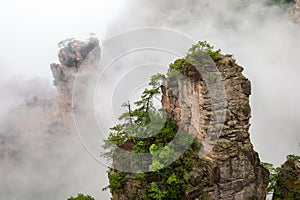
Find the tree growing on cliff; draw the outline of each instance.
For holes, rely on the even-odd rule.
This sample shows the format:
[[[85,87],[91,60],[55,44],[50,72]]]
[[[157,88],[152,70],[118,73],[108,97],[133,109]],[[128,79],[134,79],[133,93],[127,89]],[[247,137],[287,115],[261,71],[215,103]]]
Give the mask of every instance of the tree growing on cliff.
[[[164,112],[154,107],[153,100],[154,97],[161,94],[161,86],[165,76],[161,74],[157,74],[152,76],[149,84],[150,88],[145,89],[140,99],[134,103],[135,109],[128,102],[124,105],[126,108],[125,112],[120,116],[121,123],[116,125],[112,128],[108,138],[103,146],[107,150],[103,155],[110,158],[114,156],[114,150],[110,147],[115,146],[121,147],[127,143],[133,144],[132,151],[136,153],[150,153],[153,157],[149,160],[148,167],[150,172],[137,174],[130,178],[131,175],[111,168],[109,171],[109,184],[105,189],[110,188],[113,196],[120,196],[124,191],[126,183],[130,180],[136,181],[134,184],[138,189],[141,185],[148,185],[142,189],[138,196],[131,197],[131,199],[154,199],[158,200],[169,199],[183,199],[185,194],[184,192],[187,188],[187,184],[190,178],[189,173],[192,169],[195,163],[202,163],[199,161],[198,153],[201,147],[194,139],[191,135],[178,130],[176,121],[170,118],[164,116]],[[155,177],[161,177],[161,181],[149,185],[147,183],[149,175]],[[182,155],[176,160],[170,164],[175,155]],[[177,139],[174,143],[170,144],[176,134]],[[181,152],[187,146],[189,147],[185,152]]]
[[[282,166],[278,167],[274,167],[273,164],[264,162],[262,164],[265,168],[269,170],[270,174],[269,180],[269,184],[267,190],[268,194],[274,194],[272,195],[277,197],[272,199],[280,199],[280,197],[284,197],[284,199],[288,200],[292,200],[300,196],[300,181],[296,180],[298,175],[297,174],[292,168],[288,167],[286,163],[293,163],[297,161],[299,162],[300,160],[300,156],[291,154],[286,156],[287,161]],[[287,187],[284,190],[283,187]],[[294,189],[297,188],[298,186],[298,189]]]
[[[153,99],[156,95],[160,95],[161,91],[161,82],[165,75],[157,74],[152,76],[149,84],[150,88],[145,89],[142,95],[140,100],[133,103],[137,107],[133,110],[129,101],[122,106],[126,107],[126,111],[119,116],[119,120],[123,123],[118,124],[111,128],[111,132],[109,134],[108,139],[104,141],[103,149],[109,150],[101,155],[105,157],[111,158],[113,151],[110,150],[115,146],[118,146],[125,143],[127,141],[131,142],[135,144],[142,144],[141,141],[145,146],[149,146],[152,144],[150,142],[151,138],[147,137],[147,135],[151,136],[160,131],[159,128],[161,128],[161,122],[164,121],[164,115],[162,110],[157,110],[154,105]],[[137,140],[137,138],[144,138],[146,139]],[[134,150],[139,151],[139,149],[137,148]]]

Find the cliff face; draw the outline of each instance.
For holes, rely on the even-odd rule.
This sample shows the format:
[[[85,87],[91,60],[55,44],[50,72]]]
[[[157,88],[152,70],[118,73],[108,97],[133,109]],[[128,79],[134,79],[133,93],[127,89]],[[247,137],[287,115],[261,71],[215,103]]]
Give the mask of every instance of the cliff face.
[[[195,74],[187,77],[183,80],[179,79],[168,79],[164,81],[163,88],[162,104],[169,117],[177,122],[177,126],[183,131],[194,136],[204,147],[202,152],[209,152],[201,157],[193,155],[188,162],[193,162],[193,167],[184,175],[186,187],[182,199],[264,199],[268,182],[268,173],[260,164],[259,157],[253,149],[248,132],[250,115],[249,96],[251,92],[250,81],[242,75],[243,68],[237,65],[234,59],[229,56],[223,56],[216,63],[217,69],[221,75],[220,81],[224,84],[224,89],[217,84],[212,84],[216,87],[208,87],[207,83],[218,83],[217,77],[210,75],[205,82],[202,74]],[[71,138],[62,136],[70,134],[73,129],[71,112],[84,100],[87,82],[92,76],[100,55],[99,41],[92,37],[88,42],[72,41],[59,51],[59,57],[61,64],[52,64],[51,68],[58,94],[55,98],[48,100],[33,99],[12,113],[9,127],[10,137],[10,142],[1,147],[1,160],[7,165],[7,169],[13,169],[22,162],[18,159],[25,158],[23,149],[27,149],[28,145],[34,147],[38,143],[40,148],[47,149],[46,153],[41,153],[35,158],[29,161],[40,165],[43,170],[40,175],[43,179],[47,170],[51,172],[51,165],[44,161],[44,157],[51,158],[56,161],[61,152],[57,151],[58,147],[64,147]],[[116,184],[121,187],[112,191],[114,199],[152,199],[148,196],[143,196],[144,191],[155,184],[164,188],[161,173],[151,172],[140,175],[127,173],[119,174],[112,170],[109,174],[110,178],[115,176]],[[169,183],[178,187],[178,191],[182,186],[170,178]],[[219,116],[226,116],[215,123],[211,123],[212,119]],[[172,167],[177,170],[182,163],[175,163]],[[151,187],[154,193],[158,191],[158,187]],[[199,150],[195,147],[193,152],[188,152],[193,154]],[[227,98],[213,98],[220,95]],[[9,186],[13,188],[14,182],[12,181]],[[175,194],[171,199],[178,199]],[[74,86],[78,87],[74,94]],[[124,150],[132,150],[134,146],[129,148]],[[69,173],[67,168],[64,173]],[[69,157],[75,156],[76,152]],[[54,151],[53,155],[48,153]]]
[[[189,173],[194,180],[191,184],[194,185],[194,189],[187,192],[187,199],[201,199],[205,192],[210,199],[265,199],[267,184],[268,186],[268,172],[260,165],[260,161],[258,155],[253,149],[249,135],[249,120],[251,115],[251,111],[249,103],[249,96],[251,93],[251,85],[249,80],[242,75],[243,68],[235,63],[235,59],[228,57],[224,57],[215,64],[221,75],[222,82],[224,83],[226,100],[220,101],[213,101],[211,97],[213,93],[218,94],[222,93],[219,87],[212,88],[208,91],[207,83],[201,78],[197,80],[191,78],[186,81],[169,81],[165,82],[162,103],[169,116],[175,119],[183,130],[195,136],[202,144],[206,144],[207,151],[213,150],[203,159],[207,160],[203,168],[196,167]],[[226,117],[224,124],[211,124],[209,119],[221,112],[225,113]],[[212,138],[209,132],[217,133],[222,128],[218,139]],[[182,95],[174,94],[179,91],[175,89],[178,88],[182,91]],[[204,174],[207,170],[210,174]],[[206,182],[210,184],[202,184]]]
[[[158,192],[159,199],[231,199],[239,200],[250,199],[257,199],[261,200],[265,199],[268,182],[269,173],[260,163],[259,156],[254,150],[250,140],[249,129],[250,125],[249,120],[251,116],[251,109],[249,103],[249,96],[251,93],[251,85],[249,80],[242,75],[243,68],[236,64],[235,60],[230,56],[219,55],[222,56],[216,62],[215,69],[208,67],[206,71],[200,72],[192,68],[193,74],[186,73],[184,78],[168,78],[163,82],[162,91],[162,104],[168,116],[177,122],[177,126],[179,130],[194,136],[197,142],[201,143],[202,147],[198,156],[188,156],[198,150],[193,147],[193,151],[183,156],[188,157],[193,160],[193,168],[187,171],[188,175],[182,177],[188,177],[184,183],[186,188],[182,197],[164,197],[164,190]],[[170,177],[164,182],[162,176],[164,169],[160,172],[148,172],[143,179],[136,178],[136,176],[128,173],[122,174],[121,189],[115,190],[111,188],[113,199],[151,199],[151,197],[143,195],[148,188],[150,196],[153,191],[153,185],[157,186],[161,189],[168,187]],[[110,179],[120,173],[115,170],[111,170],[109,174]],[[177,171],[177,163],[170,165],[170,171]]]

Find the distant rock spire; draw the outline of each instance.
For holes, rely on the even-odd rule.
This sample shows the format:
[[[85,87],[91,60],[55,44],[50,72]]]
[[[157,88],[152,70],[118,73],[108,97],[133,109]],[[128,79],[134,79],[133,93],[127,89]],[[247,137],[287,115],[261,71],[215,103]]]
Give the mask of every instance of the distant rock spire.
[[[67,39],[59,43],[59,45],[62,45],[59,51],[58,56],[60,64],[51,63],[50,67],[53,75],[54,80],[54,84],[58,91],[59,102],[61,109],[67,111],[71,111],[72,107],[72,98],[74,86],[74,82],[76,77],[80,69],[80,75],[84,71],[89,70],[92,68],[96,68],[97,62],[100,58],[101,50],[100,52],[99,42],[96,37],[90,37],[88,41],[83,41],[72,39]]]

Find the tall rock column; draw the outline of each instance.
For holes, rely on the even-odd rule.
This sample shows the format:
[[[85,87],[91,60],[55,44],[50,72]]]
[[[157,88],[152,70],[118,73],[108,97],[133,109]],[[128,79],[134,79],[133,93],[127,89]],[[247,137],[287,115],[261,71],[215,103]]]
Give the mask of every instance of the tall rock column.
[[[211,92],[219,92],[217,87],[213,90],[209,91],[207,84],[201,76],[187,76],[184,81],[173,79],[166,80],[163,87],[163,106],[169,116],[177,121],[179,127],[190,134],[194,135],[201,143],[209,143],[213,150],[203,158],[205,165],[196,167],[190,172],[192,189],[186,192],[186,199],[200,199],[206,197],[210,199],[234,199],[238,200],[253,199],[265,199],[268,182],[268,171],[261,166],[258,155],[254,150],[250,140],[249,129],[250,125],[249,120],[251,116],[251,109],[249,103],[249,96],[251,93],[251,85],[249,80],[242,75],[243,68],[236,64],[235,60],[229,56],[223,56],[220,60],[216,62],[216,67],[221,75],[221,80],[224,85],[225,93],[226,98],[219,101],[212,101],[211,96]],[[224,112],[226,117],[224,124],[225,125],[210,123],[210,119],[218,112]],[[217,138],[212,138],[211,134],[215,131]],[[216,133],[221,129],[221,133]],[[209,129],[214,131],[209,133]]]
[[[84,70],[95,68],[95,64],[99,63],[94,61],[100,59],[100,51],[99,42],[96,38],[92,37],[87,42],[79,41],[80,40],[69,41],[64,47],[60,49],[58,56],[61,64],[51,64],[51,69],[53,76],[54,80],[54,84],[57,88],[59,105],[63,112],[67,112],[71,111],[72,107],[72,99],[74,86],[74,82],[78,74],[82,76],[85,72]],[[82,87],[82,92],[85,91],[86,86],[83,82]],[[92,76],[92,73],[87,73],[86,76]]]

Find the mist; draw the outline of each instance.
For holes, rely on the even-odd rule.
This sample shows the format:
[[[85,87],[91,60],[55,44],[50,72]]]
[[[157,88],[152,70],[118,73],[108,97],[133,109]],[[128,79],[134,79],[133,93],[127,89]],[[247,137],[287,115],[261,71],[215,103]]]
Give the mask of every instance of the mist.
[[[192,37],[195,41],[206,40],[216,47],[221,49],[225,53],[233,54],[239,64],[245,68],[244,73],[252,82],[252,93],[251,98],[252,116],[250,133],[252,142],[262,161],[270,162],[279,165],[283,163],[287,154],[299,154],[300,132],[299,118],[300,103],[300,96],[297,92],[300,84],[299,71],[300,58],[297,54],[300,50],[299,25],[292,22],[288,6],[285,8],[278,5],[271,5],[269,1],[258,1],[254,0],[244,1],[239,0],[211,1],[206,0],[198,1],[193,0],[181,1],[163,0],[159,2],[146,1],[131,1],[127,3],[131,6],[120,14],[121,20],[114,21],[114,25],[108,29],[111,34],[138,27],[163,27],[175,30]]]
[[[71,2],[61,4],[55,3],[42,5],[33,1],[27,4],[16,1],[16,8],[9,2],[3,16],[8,15],[12,8],[21,13],[10,21],[3,21],[7,32],[1,34],[2,47],[0,59],[1,69],[7,74],[0,76],[0,91],[2,95],[0,110],[0,197],[14,200],[25,199],[63,199],[81,192],[92,195],[97,199],[109,199],[108,191],[102,193],[101,188],[108,186],[106,166],[95,161],[84,149],[75,134],[66,134],[59,129],[53,128],[53,135],[43,128],[45,124],[36,124],[37,119],[42,117],[44,106],[32,109],[31,104],[36,97],[46,104],[51,99],[56,97],[56,91],[52,83],[51,73],[48,66],[52,62],[57,62],[57,43],[67,37],[84,38],[91,32],[95,32],[100,41],[122,32],[137,28],[150,27],[160,27],[178,31],[196,41],[207,40],[217,48],[221,48],[224,53],[234,54],[238,64],[242,65],[245,69],[244,73],[252,82],[251,108],[252,114],[250,134],[252,142],[262,161],[272,162],[276,165],[283,164],[286,154],[299,154],[300,132],[300,96],[297,92],[300,84],[299,74],[300,50],[299,25],[292,22],[288,11],[277,5],[271,5],[266,1],[251,0],[247,1],[237,0],[210,1],[206,0],[163,0],[159,1],[147,0],[128,0],[121,3],[122,9],[113,5],[106,7],[93,1],[83,4],[76,1],[70,8]],[[25,8],[35,7],[33,14],[21,11]],[[139,88],[128,83],[123,85],[131,94],[130,87]],[[105,7],[112,11],[113,15],[105,14]],[[114,99],[115,104],[124,103],[118,99]],[[29,22],[28,28],[24,27],[24,22]],[[19,20],[18,26],[10,25]],[[114,44],[117,49],[123,44]],[[149,39],[159,41],[160,37]],[[110,120],[107,126],[115,122]],[[32,29],[23,33],[22,30]],[[41,19],[35,18],[41,14]]]

